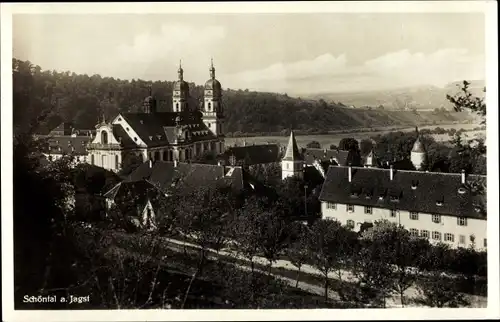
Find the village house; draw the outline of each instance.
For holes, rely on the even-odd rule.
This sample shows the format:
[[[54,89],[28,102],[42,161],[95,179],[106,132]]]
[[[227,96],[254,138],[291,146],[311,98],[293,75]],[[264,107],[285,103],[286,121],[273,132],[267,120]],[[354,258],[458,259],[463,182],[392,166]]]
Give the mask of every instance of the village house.
[[[329,167],[320,197],[323,218],[333,218],[357,231],[362,223],[385,219],[400,224],[410,231],[411,235],[427,238],[432,242],[444,242],[453,247],[468,247],[472,245],[479,249],[486,249],[486,215],[485,196],[474,189],[478,182],[485,181],[485,176],[447,173],[426,172],[389,169],[337,166],[339,167]]]
[[[164,209],[160,204],[169,202],[169,198],[175,190],[185,193],[192,191],[202,186],[215,188],[220,187],[227,187],[232,189],[236,192],[247,193],[261,193],[265,188],[240,166],[229,166],[180,162],[154,161],[150,160],[142,164],[137,168],[123,181],[119,183],[103,195],[106,200],[106,211],[116,208],[124,215],[130,216],[136,226],[151,229],[156,228],[157,218],[161,217]]]

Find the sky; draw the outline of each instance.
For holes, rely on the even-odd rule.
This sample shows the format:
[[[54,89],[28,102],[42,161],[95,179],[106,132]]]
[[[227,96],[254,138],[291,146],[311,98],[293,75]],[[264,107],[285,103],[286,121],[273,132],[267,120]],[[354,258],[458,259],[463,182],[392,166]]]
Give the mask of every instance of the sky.
[[[17,14],[13,16],[13,58],[28,60],[46,70],[70,71],[83,74],[96,74],[123,79],[176,80],[180,60],[184,71],[184,79],[202,85],[209,77],[210,61],[213,57],[217,77],[224,88],[245,89],[295,94],[381,90],[421,85],[443,86],[450,82],[462,80],[483,80],[485,76],[485,19],[482,13],[363,13],[204,14]]]

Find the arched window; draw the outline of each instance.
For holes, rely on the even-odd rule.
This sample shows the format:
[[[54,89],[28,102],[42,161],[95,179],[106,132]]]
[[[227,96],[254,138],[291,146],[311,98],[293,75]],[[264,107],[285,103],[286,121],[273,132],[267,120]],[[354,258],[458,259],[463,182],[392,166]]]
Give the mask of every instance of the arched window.
[[[160,159],[160,152],[158,151],[156,151],[154,155],[154,159],[155,161],[159,161]]]
[[[104,144],[108,144],[108,133],[106,131],[102,131],[101,134],[101,143]]]
[[[171,150],[169,150],[169,156],[168,160],[171,161],[173,160],[173,151]]]
[[[94,156],[95,155],[91,154],[91,165],[94,165],[95,159],[94,161]]]
[[[176,103],[176,109],[178,112],[179,108],[179,103]]]
[[[117,155],[115,155],[115,169],[118,169],[119,167],[119,156]]]
[[[165,151],[163,153],[163,161],[167,161],[168,159],[168,153],[169,152]]]
[[[144,161],[143,155],[144,154],[140,153],[139,152],[138,157],[141,163],[145,162]]]
[[[211,108],[211,104],[209,101],[208,105],[208,109],[210,112]]]
[[[185,135],[185,140],[188,141],[189,139],[189,134],[186,130]]]

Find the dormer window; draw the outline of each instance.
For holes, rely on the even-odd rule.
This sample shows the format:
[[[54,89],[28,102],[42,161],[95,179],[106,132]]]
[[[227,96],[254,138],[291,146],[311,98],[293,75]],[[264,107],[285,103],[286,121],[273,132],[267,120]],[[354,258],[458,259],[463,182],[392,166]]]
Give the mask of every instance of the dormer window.
[[[144,121],[142,120],[140,120],[140,124],[144,124]]]
[[[466,193],[466,189],[464,187],[460,187],[458,190],[458,193],[461,194],[465,194]]]
[[[411,186],[412,190],[413,190],[417,189],[418,183],[418,181],[412,180],[412,182]]]
[[[372,197],[371,193],[367,193],[365,196],[366,199],[371,199]]]
[[[149,136],[149,140],[152,141],[153,140],[153,136]]]
[[[399,197],[397,196],[391,196],[390,199],[391,202],[399,202]]]
[[[443,201],[438,201],[440,200],[436,201],[436,205],[439,206],[443,206]]]
[[[157,135],[157,139],[160,140],[161,140],[162,136],[161,135]]]
[[[378,199],[381,200],[385,199],[384,198],[384,195],[379,195]]]

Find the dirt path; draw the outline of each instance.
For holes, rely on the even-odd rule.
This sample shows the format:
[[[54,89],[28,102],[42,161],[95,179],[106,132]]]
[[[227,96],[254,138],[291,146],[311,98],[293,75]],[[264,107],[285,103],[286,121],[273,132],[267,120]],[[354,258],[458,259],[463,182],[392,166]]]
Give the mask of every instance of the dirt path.
[[[300,281],[299,288],[312,293],[320,295],[324,295],[324,289],[317,285],[310,284],[306,282]],[[297,271],[297,268],[290,262],[286,260],[279,260],[272,264],[272,268],[282,268],[290,270]],[[386,299],[386,308],[401,308],[400,297],[399,295],[394,295]],[[466,295],[470,298],[472,307],[486,307],[487,303],[486,298],[479,296],[474,296]],[[236,252],[228,249],[224,249],[218,252],[219,255],[228,256],[250,263],[248,259],[241,256]],[[318,276],[322,276],[320,271],[309,265],[305,264],[301,269],[301,272]],[[409,300],[418,296],[418,292],[416,287],[412,285],[405,293],[406,302],[411,302]],[[195,248],[199,248],[199,246],[191,243],[169,238],[163,238],[166,240],[174,244]],[[355,282],[356,280],[355,276],[349,271],[341,270],[341,274],[342,280]],[[256,256],[254,259],[254,263],[262,265],[268,265],[269,263],[265,258]],[[331,289],[329,292],[329,298],[339,300],[339,294]],[[295,280],[274,274],[273,275],[282,279],[288,282],[293,286],[295,286]],[[328,275],[329,278],[338,280],[338,272],[333,272]],[[247,266],[235,264],[242,269],[250,270],[251,269]],[[417,307],[417,304],[410,304],[405,307]],[[214,249],[209,249],[213,254],[217,253]]]

